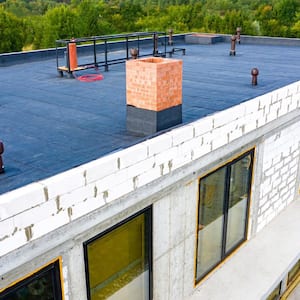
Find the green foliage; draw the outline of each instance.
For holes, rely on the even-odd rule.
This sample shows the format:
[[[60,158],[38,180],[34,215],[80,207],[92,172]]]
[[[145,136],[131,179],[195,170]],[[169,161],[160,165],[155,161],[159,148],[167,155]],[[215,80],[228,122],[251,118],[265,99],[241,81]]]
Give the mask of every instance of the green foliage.
[[[25,17],[31,15],[43,15],[48,9],[57,5],[57,1],[51,0],[32,0],[34,1],[26,0],[8,0],[4,1],[3,6],[4,7],[6,11],[10,12],[17,16],[21,17]]]
[[[52,9],[48,10],[44,17],[42,21],[38,26],[39,28],[38,32],[40,33],[34,40],[35,49],[36,48],[54,47],[56,39],[64,39],[79,36],[78,16],[76,12],[69,6],[62,4]]]
[[[55,40],[73,37],[80,37],[138,31],[166,31],[171,28],[175,32],[187,32],[192,31],[234,34],[237,27],[242,27],[242,34],[290,37],[300,37],[300,0],[294,0],[5,0],[0,0],[1,14],[0,24],[3,24],[3,19],[10,19],[2,31],[5,38],[2,42],[2,51],[20,51],[22,47],[30,45],[30,47],[35,49],[55,46]]]
[[[260,34],[265,35],[283,37],[300,37],[299,32],[296,25],[299,20],[300,6],[299,0],[273,0],[273,3],[269,4],[264,4],[259,6],[256,12],[256,16],[260,26]]]
[[[281,25],[290,26],[295,23],[296,13],[300,6],[300,4],[299,0],[279,0],[274,6],[274,14]]]
[[[82,0],[84,1],[79,1],[79,3],[77,7],[76,8],[78,18],[77,22],[79,27],[80,35],[83,36],[90,36],[99,35],[100,27],[101,12],[103,9],[102,10],[101,5],[98,1],[88,0]]]
[[[18,18],[12,14],[7,12],[0,6],[0,30],[1,34],[0,45],[0,53],[19,51],[21,51],[24,43],[23,26],[23,21]]]

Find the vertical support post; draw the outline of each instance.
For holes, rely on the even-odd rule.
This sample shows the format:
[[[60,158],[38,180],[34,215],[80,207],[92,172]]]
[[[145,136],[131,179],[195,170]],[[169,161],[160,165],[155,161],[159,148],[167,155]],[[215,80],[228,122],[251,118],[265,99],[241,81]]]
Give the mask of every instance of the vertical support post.
[[[104,43],[105,53],[105,71],[108,71],[107,54],[107,40],[104,41],[105,45]]]
[[[94,63],[95,67],[99,67],[98,66],[96,55],[96,41],[97,40],[93,39],[93,43],[94,53]]]
[[[56,59],[57,71],[60,77],[63,77],[63,71],[61,70],[59,70],[59,59],[58,55],[59,57],[58,43],[56,40]]]
[[[58,46],[56,41],[56,60],[57,70],[59,66],[58,59]]]
[[[4,173],[4,167],[2,157],[3,151],[4,153],[4,146],[2,141],[0,141],[0,173]]]
[[[69,74],[71,72],[70,67],[69,51],[69,42],[67,42],[66,47],[66,63],[68,71]]]
[[[129,57],[129,53],[128,40],[128,36],[126,36],[126,58],[128,61]]]
[[[164,57],[166,57],[167,49],[167,36],[165,31],[164,33]]]
[[[158,53],[158,34],[155,32],[153,35],[153,56],[156,56]]]

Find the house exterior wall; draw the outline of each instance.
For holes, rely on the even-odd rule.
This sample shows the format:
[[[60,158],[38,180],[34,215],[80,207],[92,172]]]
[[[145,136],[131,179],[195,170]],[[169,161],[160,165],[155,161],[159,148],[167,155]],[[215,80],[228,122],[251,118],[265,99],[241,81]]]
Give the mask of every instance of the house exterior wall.
[[[201,176],[252,148],[256,148],[249,225],[249,240],[253,237],[291,202],[299,197],[300,97],[300,81],[186,125],[172,130],[164,134],[63,173],[5,194],[0,196],[0,289],[40,267],[55,257],[62,257],[64,281],[65,299],[86,299],[84,260],[82,243],[127,217],[150,205],[153,205],[153,289],[154,299],[184,299],[194,291],[194,275],[198,190],[198,181]]]
[[[285,128],[266,138],[261,144],[262,148],[263,162],[259,188],[259,195],[257,203],[258,207],[257,223],[257,227],[256,231],[259,231],[295,199],[295,195],[297,195],[297,187],[299,187],[299,174],[300,128],[300,122],[296,122]]]
[[[196,243],[195,234],[197,218],[197,199],[198,189],[197,180],[191,180],[184,185],[162,198],[154,204],[153,219],[153,259],[154,299],[184,299],[193,291],[194,273],[194,267],[195,259],[194,255]]]

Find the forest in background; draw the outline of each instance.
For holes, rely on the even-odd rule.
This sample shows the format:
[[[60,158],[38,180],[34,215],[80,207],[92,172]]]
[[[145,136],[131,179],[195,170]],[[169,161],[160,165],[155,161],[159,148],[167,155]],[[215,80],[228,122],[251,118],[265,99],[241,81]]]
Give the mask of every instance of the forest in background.
[[[56,39],[67,39],[73,37],[83,37],[142,31],[167,31],[171,28],[174,33],[189,32],[224,33],[229,34],[235,33],[237,27],[242,27],[242,34],[249,35],[300,38],[300,0],[294,0],[63,0],[0,0],[0,53],[54,47]]]

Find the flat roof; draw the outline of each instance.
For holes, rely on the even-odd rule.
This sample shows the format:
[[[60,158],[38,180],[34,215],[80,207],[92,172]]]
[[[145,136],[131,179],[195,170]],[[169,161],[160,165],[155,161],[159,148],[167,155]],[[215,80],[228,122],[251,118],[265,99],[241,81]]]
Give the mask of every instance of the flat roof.
[[[35,61],[28,60],[21,64],[1,66],[0,77],[0,139],[4,144],[5,150],[2,156],[6,172],[0,175],[0,194],[7,192],[32,182],[41,180],[134,144],[146,139],[129,134],[126,130],[126,76],[124,63],[111,65],[107,73],[100,67],[99,72],[104,76],[103,80],[92,82],[86,82],[58,76],[55,57],[50,59]],[[183,40],[168,48],[177,47],[186,49],[186,56],[177,51],[172,58],[183,59],[183,82],[182,111],[183,125],[203,117],[225,109],[296,81],[300,80],[300,46],[270,45],[262,43],[243,44],[243,36],[241,43],[236,45],[236,56],[230,56],[230,42],[221,42],[207,45],[187,44]],[[251,70],[254,66],[259,69],[258,86],[251,86]],[[87,70],[79,74],[91,74],[94,70]]]

